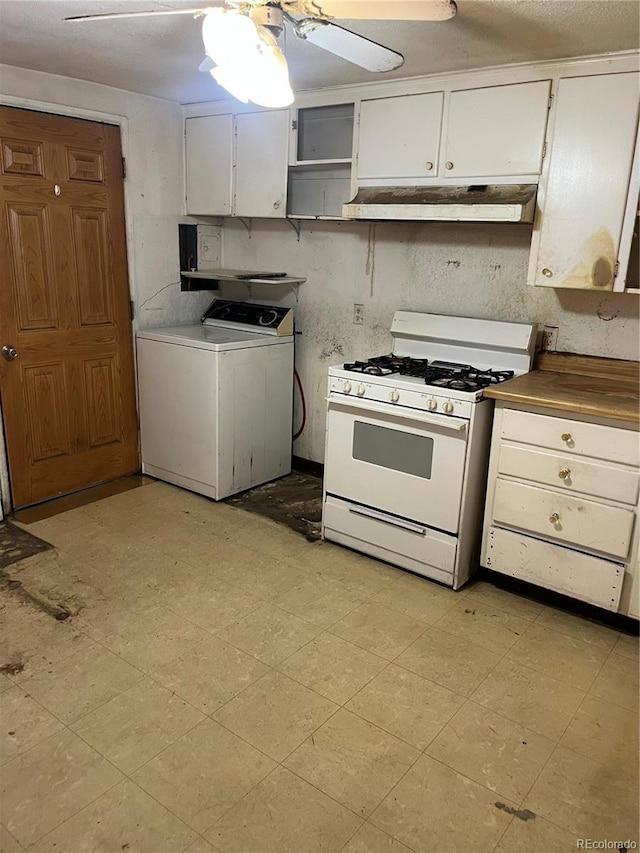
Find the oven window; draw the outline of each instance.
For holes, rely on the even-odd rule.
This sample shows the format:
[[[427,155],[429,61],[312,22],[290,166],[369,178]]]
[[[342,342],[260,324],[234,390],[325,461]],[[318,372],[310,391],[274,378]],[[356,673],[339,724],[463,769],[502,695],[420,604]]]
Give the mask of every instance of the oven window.
[[[355,459],[426,479],[431,479],[434,439],[429,437],[416,435],[395,429],[354,421],[353,455]]]

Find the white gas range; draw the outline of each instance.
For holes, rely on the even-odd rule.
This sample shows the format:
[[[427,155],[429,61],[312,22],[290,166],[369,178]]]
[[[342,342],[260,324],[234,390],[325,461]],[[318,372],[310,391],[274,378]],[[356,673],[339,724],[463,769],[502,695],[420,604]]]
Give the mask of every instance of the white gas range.
[[[323,514],[323,537],[459,589],[476,567],[485,492],[493,403],[483,397],[483,387],[529,371],[535,348],[535,328],[529,325],[397,311],[392,322],[393,351],[391,355],[330,367]]]

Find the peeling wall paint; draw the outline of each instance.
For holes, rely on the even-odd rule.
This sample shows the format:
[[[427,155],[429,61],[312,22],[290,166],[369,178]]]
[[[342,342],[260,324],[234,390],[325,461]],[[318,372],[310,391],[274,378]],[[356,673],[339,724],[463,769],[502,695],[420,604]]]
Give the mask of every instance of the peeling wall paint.
[[[296,364],[304,385],[308,412],[307,427],[293,449],[302,458],[324,461],[326,375],[328,365],[390,351],[392,341],[388,331],[394,310],[401,309],[559,326],[558,350],[637,360],[640,356],[639,299],[633,295],[534,288],[526,284],[531,231],[529,226],[514,225],[408,223],[302,222],[300,241],[288,223],[253,220],[251,237],[241,223],[226,219],[222,230],[224,266],[254,269],[276,269],[307,277],[307,282],[296,288],[298,302],[289,288],[282,286],[227,284],[224,289],[224,296],[278,302],[295,307],[297,331],[303,333],[296,338]],[[353,303],[364,303],[364,325],[353,325]],[[294,421],[300,423],[299,408]]]

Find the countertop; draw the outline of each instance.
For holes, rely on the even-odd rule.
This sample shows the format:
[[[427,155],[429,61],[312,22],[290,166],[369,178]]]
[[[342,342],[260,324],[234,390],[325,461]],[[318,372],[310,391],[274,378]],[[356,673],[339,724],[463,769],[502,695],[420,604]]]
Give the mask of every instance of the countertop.
[[[563,353],[541,353],[536,369],[526,374],[504,382],[485,390],[485,395],[494,399],[619,420],[640,424],[640,363],[634,362]]]

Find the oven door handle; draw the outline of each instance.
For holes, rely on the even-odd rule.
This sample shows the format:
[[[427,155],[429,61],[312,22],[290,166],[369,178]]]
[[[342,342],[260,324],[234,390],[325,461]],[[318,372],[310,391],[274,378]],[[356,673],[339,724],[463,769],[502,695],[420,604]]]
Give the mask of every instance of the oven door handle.
[[[341,399],[331,396],[327,398],[329,409],[337,407],[355,409],[361,411],[365,414],[369,412],[395,416],[425,424],[436,426],[449,430],[463,433],[467,431],[468,421],[446,415],[434,417],[420,411],[373,401],[361,402],[353,398]]]
[[[372,519],[416,534],[422,536],[426,536],[426,528],[422,526],[403,520],[393,518],[385,514],[373,510],[369,510],[362,508],[349,507],[349,513]]]

